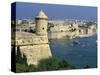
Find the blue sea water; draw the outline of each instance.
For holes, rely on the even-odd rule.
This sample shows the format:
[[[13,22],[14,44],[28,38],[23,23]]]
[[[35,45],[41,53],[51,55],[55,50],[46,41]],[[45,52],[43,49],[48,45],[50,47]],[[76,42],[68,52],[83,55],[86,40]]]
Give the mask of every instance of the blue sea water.
[[[70,40],[62,39],[58,40],[58,39],[49,40],[50,42],[50,46],[53,56],[59,61],[63,60],[64,59],[68,61],[70,63],[74,65],[76,65],[74,66],[78,69],[81,69],[85,67],[87,65],[91,66],[91,68],[96,68],[97,66],[97,44],[96,39],[97,41],[97,35],[93,35],[93,36],[81,38],[74,39]],[[76,41],[79,42],[75,44],[74,42]]]

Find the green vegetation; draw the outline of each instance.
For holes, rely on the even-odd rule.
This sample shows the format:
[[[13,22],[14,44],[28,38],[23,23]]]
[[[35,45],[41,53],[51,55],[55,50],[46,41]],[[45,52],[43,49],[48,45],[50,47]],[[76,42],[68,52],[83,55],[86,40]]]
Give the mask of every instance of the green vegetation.
[[[63,61],[59,62],[59,68],[60,70],[69,69],[75,69],[75,66],[71,64],[70,64],[65,60],[61,60]]]
[[[64,60],[58,63],[55,58],[50,58],[46,59],[40,60],[39,64],[37,66],[33,65],[29,65],[29,67],[27,64],[23,63],[16,63],[16,72],[31,72],[42,71],[46,71],[59,70],[65,70],[70,69],[74,69],[76,68],[72,65],[68,63]]]
[[[28,65],[27,64],[27,59],[25,55],[23,53],[23,57],[20,51],[19,46],[17,49],[16,60],[16,62],[22,64],[20,63]]]
[[[61,70],[74,69],[75,67],[67,62],[66,60],[61,60],[63,61],[59,62],[54,58],[52,57],[45,59],[40,60],[37,66],[35,65],[29,65],[27,64],[27,60],[25,55],[24,54],[22,58],[21,53],[19,48],[18,46],[16,57],[16,72],[20,73],[21,72],[30,72],[43,71],[48,71],[57,70]]]
[[[57,59],[50,57],[52,58],[44,59],[40,60],[40,61],[38,65],[38,69],[39,71],[43,71],[50,70],[48,71],[53,70],[57,70],[58,68],[58,64],[56,60]]]
[[[63,60],[59,62],[54,58],[52,57],[45,59],[40,60],[37,66],[35,65],[28,65],[27,63],[27,59],[25,55],[22,56],[20,50],[18,46],[16,57],[16,71],[17,73],[26,72],[30,72],[43,71],[49,71],[58,70],[62,70],[75,69],[75,66],[71,64],[70,64],[65,60]],[[91,68],[91,66],[87,65],[83,68]]]

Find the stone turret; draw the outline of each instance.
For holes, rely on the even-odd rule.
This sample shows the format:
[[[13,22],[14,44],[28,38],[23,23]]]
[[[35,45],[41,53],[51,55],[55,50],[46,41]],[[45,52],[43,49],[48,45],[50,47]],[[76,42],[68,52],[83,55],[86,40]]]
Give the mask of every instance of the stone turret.
[[[42,59],[48,58],[53,56],[52,55],[48,42],[47,29],[48,22],[48,18],[44,13],[43,11],[40,11],[38,15],[37,15],[35,19],[36,19],[36,33],[22,32],[17,31],[16,33],[16,37],[15,37],[15,33],[13,36],[12,34],[12,41],[11,45],[12,43],[12,49],[15,45],[16,49],[16,53],[17,52],[17,48],[18,46],[22,55],[22,58],[24,54],[25,55],[27,59],[27,64],[29,65],[33,64],[34,65],[38,65],[39,61]],[[15,41],[15,38],[17,39]]]
[[[35,18],[36,24],[36,34],[39,35],[47,35],[47,28],[48,22],[48,18],[42,10],[41,10]]]

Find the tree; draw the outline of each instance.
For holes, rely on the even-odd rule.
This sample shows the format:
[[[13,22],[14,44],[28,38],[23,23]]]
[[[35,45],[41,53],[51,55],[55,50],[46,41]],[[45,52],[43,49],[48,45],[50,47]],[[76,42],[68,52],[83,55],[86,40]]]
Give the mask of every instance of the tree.
[[[68,67],[68,62],[64,60],[63,59],[60,63],[59,61],[59,67],[60,69],[64,69]]]
[[[21,54],[19,46],[17,48],[16,59],[16,63],[23,63],[23,59]]]
[[[33,72],[38,71],[37,67],[34,65],[29,65],[27,71],[29,72]]]
[[[75,65],[74,67],[73,65],[68,63],[66,60],[61,60],[63,61],[59,62],[59,69],[75,69]]]
[[[22,59],[24,64],[29,65],[27,63],[27,59],[25,55],[23,53],[23,58]]]
[[[27,63],[27,59],[25,55],[23,53],[23,57],[22,57],[19,46],[17,47],[16,60],[16,72],[28,72],[28,68],[29,70]]]
[[[28,66],[25,64],[20,63],[16,63],[16,72],[19,73],[24,72],[28,72]]]
[[[17,48],[16,61],[16,63],[20,63],[28,65],[27,64],[27,59],[25,55],[23,53],[23,57],[22,58],[22,54],[21,54],[19,46]]]
[[[44,71],[49,70],[47,71],[52,70],[57,70],[58,68],[58,64],[55,58],[48,58],[50,59],[46,59],[40,60],[40,61],[38,65],[38,70],[40,71]]]

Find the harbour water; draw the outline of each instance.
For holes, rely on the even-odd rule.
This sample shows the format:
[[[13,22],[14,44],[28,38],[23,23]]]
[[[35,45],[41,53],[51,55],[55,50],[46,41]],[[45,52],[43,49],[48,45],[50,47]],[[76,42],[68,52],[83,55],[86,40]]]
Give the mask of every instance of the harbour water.
[[[92,68],[96,68],[97,66],[97,41],[96,43],[97,39],[97,35],[94,35],[92,36],[80,38],[69,40],[61,39],[57,39],[49,40],[50,42],[50,47],[52,51],[53,56],[59,61],[63,60],[63,59],[68,61],[70,63],[74,65],[77,69],[81,69],[85,67],[87,65],[88,65]]]

